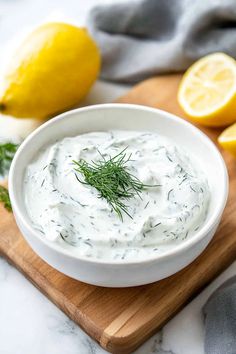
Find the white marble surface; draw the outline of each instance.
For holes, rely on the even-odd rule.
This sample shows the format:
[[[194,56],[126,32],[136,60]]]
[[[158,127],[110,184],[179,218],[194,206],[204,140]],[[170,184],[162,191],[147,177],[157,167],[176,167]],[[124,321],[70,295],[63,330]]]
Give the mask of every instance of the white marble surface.
[[[0,258],[0,354],[95,354],[106,353],[75,324],[49,301],[16,270],[7,263],[4,259]],[[5,52],[5,61],[18,39],[24,36],[30,28],[48,19],[59,19],[68,20],[78,24],[83,24],[88,9],[96,3],[112,1],[110,0],[0,0],[0,33],[1,53]],[[208,297],[215,288],[225,280],[236,273],[236,262],[218,278],[166,325],[163,330],[149,340],[134,353],[139,354],[204,354],[203,344],[204,340],[204,325],[201,310]],[[128,87],[98,82],[89,95],[84,103],[87,104],[109,102],[127,91]],[[20,137],[26,135],[36,124],[32,121],[17,121],[12,118],[7,118],[0,116],[0,136]],[[6,46],[10,47],[5,50]]]

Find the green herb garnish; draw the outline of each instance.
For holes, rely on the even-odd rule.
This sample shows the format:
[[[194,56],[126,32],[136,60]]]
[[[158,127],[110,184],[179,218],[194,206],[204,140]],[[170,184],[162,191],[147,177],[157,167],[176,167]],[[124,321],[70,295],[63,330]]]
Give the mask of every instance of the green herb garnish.
[[[131,161],[131,154],[127,156],[125,152],[126,148],[115,156],[107,159],[98,151],[101,156],[101,161],[89,163],[83,159],[73,162],[76,166],[75,171],[80,173],[84,176],[84,181],[81,181],[75,173],[76,178],[80,183],[92,186],[99,191],[99,198],[105,198],[112,208],[123,221],[122,212],[126,213],[129,217],[133,218],[128,212],[128,207],[124,202],[136,196],[141,198],[140,194],[145,187],[155,187],[155,185],[145,185],[136,177],[129,172],[126,164]]]
[[[11,163],[12,160],[18,147],[18,145],[11,142],[8,142],[0,144],[0,176],[5,177],[7,174],[9,170]]]
[[[9,195],[8,190],[4,187],[0,185],[0,202],[4,204],[4,206],[8,211],[12,211],[12,208]]]

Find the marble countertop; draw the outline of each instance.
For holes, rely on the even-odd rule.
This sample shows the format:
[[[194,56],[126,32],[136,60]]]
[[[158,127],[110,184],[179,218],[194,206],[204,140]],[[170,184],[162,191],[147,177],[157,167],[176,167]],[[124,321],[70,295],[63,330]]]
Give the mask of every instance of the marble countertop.
[[[83,331],[44,296],[15,269],[0,257],[0,354],[86,354],[102,354],[107,353],[99,345],[87,336]],[[67,20],[83,26],[88,9],[95,4],[102,2],[112,2],[109,0],[0,0],[0,33],[1,53],[5,52],[5,61],[14,46],[21,36],[23,37],[28,30],[44,21],[49,19],[60,20]],[[236,274],[236,261],[163,328],[160,332],[155,335],[136,351],[135,354],[204,354],[204,321],[201,310],[203,305],[213,290],[229,277]],[[89,104],[110,102],[126,92],[129,86],[115,85],[102,82],[98,82],[94,87],[84,103]],[[0,116],[0,138],[4,136],[16,137],[24,137],[36,126],[33,120],[22,121]]]

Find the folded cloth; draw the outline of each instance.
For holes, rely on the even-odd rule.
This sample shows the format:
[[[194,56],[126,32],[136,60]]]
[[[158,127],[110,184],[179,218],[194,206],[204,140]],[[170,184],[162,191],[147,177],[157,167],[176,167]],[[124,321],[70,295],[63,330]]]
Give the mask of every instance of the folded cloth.
[[[130,1],[98,6],[92,9],[88,18],[88,27],[100,47],[103,61],[101,76],[104,79],[120,82],[136,82],[159,73],[165,73],[182,71],[198,58],[212,52],[222,51],[236,57],[236,0],[152,0]]]
[[[236,276],[235,276],[224,283],[221,287],[217,289],[209,299],[204,307],[203,311],[205,315],[205,354],[236,354]]]

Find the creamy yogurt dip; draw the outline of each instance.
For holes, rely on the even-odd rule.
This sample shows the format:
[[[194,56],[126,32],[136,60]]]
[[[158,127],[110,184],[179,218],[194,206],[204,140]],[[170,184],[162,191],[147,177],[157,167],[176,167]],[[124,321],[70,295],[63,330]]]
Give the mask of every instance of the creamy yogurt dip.
[[[34,228],[38,230],[44,238],[60,244],[64,248],[77,255],[105,260],[134,260],[148,258],[167,250],[171,249],[188,238],[193,237],[195,232],[202,226],[206,217],[210,198],[210,193],[207,179],[199,167],[193,156],[189,155],[171,140],[156,133],[129,131],[110,131],[108,132],[95,132],[66,138],[41,150],[26,170],[24,181],[24,191],[26,208]],[[144,188],[140,197],[136,196],[127,201],[130,217],[124,213],[122,221],[103,197],[98,199],[99,193],[94,187],[80,183],[76,177],[83,181],[83,177],[79,172],[75,172],[73,161],[83,159],[89,162],[101,160],[101,154],[106,158],[114,156],[125,148],[127,154],[133,153],[131,160],[126,164],[130,173],[139,178],[142,183],[156,186],[151,188]]]

